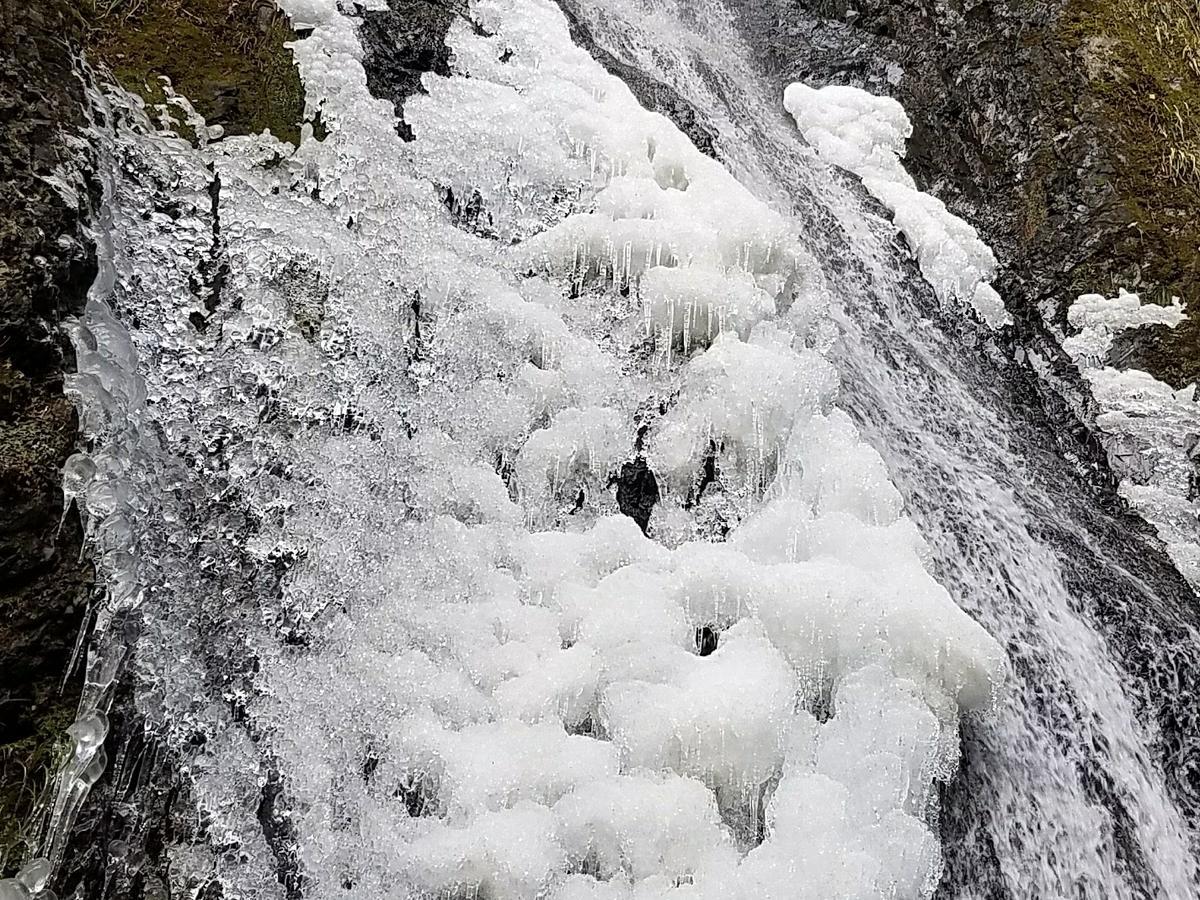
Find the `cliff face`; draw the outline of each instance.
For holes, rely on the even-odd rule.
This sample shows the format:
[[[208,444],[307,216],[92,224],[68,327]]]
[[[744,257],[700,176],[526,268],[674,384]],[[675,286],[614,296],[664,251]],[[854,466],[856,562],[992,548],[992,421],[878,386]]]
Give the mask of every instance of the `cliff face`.
[[[0,861],[14,862],[23,852],[20,823],[54,765],[63,730],[71,719],[79,691],[72,680],[61,690],[71,651],[83,621],[91,584],[91,567],[80,559],[81,533],[77,515],[63,517],[60,467],[77,445],[77,424],[73,406],[62,392],[63,374],[73,367],[72,353],[58,326],[64,318],[80,310],[96,268],[85,226],[90,199],[86,186],[72,183],[71,173],[83,164],[78,136],[84,124],[84,86],[73,70],[72,44],[77,45],[81,27],[68,2],[25,3],[6,0],[0,8],[0,634]]]

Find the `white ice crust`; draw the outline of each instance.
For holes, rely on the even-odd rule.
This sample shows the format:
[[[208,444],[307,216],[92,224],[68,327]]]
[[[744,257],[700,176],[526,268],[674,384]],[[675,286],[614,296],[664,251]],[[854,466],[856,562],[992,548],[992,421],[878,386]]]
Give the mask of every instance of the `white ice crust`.
[[[943,202],[919,190],[902,163],[906,142],[913,130],[901,103],[891,98],[876,96],[856,87],[832,85],[816,89],[797,81],[786,87],[783,103],[802,133],[822,159],[859,176],[867,190],[891,211],[895,224],[905,236],[916,255],[922,272],[944,303],[958,302],[972,308],[989,326],[996,327],[1012,322],[1001,299],[989,282],[997,266],[996,258],[971,225],[949,212]]]
[[[1079,331],[1063,340],[1062,347],[1071,356],[1090,385],[1098,410],[1095,419],[1108,457],[1120,480],[1119,492],[1155,527],[1173,561],[1195,590],[1200,590],[1200,508],[1193,496],[1200,429],[1200,408],[1195,401],[1195,384],[1176,390],[1141,370],[1120,370],[1107,363],[1115,336],[1124,330],[1157,325],[1175,328],[1188,318],[1178,297],[1167,306],[1142,302],[1138,294],[1121,289],[1116,297],[1093,294],[1082,295],[1068,308],[1067,322]]]

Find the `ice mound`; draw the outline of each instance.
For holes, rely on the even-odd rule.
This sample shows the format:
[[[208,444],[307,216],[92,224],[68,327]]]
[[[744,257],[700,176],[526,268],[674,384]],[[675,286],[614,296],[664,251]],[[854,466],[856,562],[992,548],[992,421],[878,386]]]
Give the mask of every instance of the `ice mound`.
[[[756,331],[748,344],[731,334],[721,336],[710,349],[686,366],[677,404],[665,415],[653,438],[648,458],[652,468],[678,492],[686,493],[700,476],[703,456],[714,445],[726,467],[743,473],[756,491],[764,489],[777,469],[780,452],[795,431],[802,431],[806,419],[826,410],[836,392],[837,376],[831,365],[817,354],[807,350],[791,351],[787,334],[779,344],[770,340],[778,334],[769,325]]]
[[[720,804],[745,806],[777,770],[783,759],[784,730],[794,702],[793,674],[780,653],[766,638],[757,622],[739,623],[722,636],[722,645],[709,657],[688,656],[679,660],[680,665],[669,682],[660,684],[639,680],[615,682],[603,694],[599,721],[621,751],[623,767],[670,771],[699,778],[713,789]]]
[[[733,865],[736,859],[733,845],[722,824],[711,792],[696,780],[672,775],[636,772],[597,780],[565,796],[554,806],[558,837],[574,867],[604,881],[629,879],[635,882],[656,877],[680,881],[708,868]]]
[[[567,409],[557,415],[548,426],[533,433],[520,450],[516,463],[518,482],[527,501],[534,502],[578,494],[597,493],[606,487],[610,476],[628,451],[627,426],[615,410],[601,407]]]
[[[1143,304],[1138,295],[1120,289],[1117,297],[1108,298],[1101,294],[1088,294],[1080,296],[1068,309],[1068,323],[1080,332],[1064,339],[1062,346],[1072,358],[1086,360],[1090,368],[1098,368],[1103,364],[1117,333],[1129,329],[1159,324],[1173,328],[1187,319],[1180,298],[1173,298],[1171,305]]]
[[[1093,294],[1082,295],[1068,308],[1067,321],[1079,332],[1062,339],[1062,348],[1071,356],[1090,385],[1098,410],[1094,418],[1111,465],[1121,480],[1119,492],[1155,527],[1173,561],[1195,589],[1200,589],[1200,513],[1194,495],[1197,436],[1200,432],[1200,409],[1195,402],[1195,384],[1177,391],[1145,372],[1134,370],[1122,371],[1106,364],[1115,336],[1123,330],[1156,325],[1174,328],[1188,318],[1178,297],[1167,306],[1143,303],[1138,295],[1121,289],[1116,297]]]
[[[674,344],[686,354],[694,346],[707,347],[721,332],[732,330],[745,340],[755,323],[775,314],[775,300],[769,293],[756,285],[751,276],[740,279],[724,278],[718,273],[701,269],[683,269],[658,266],[648,270],[640,282],[639,291],[653,330],[664,341]]]
[[[221,248],[235,305],[218,305],[204,331],[188,330],[195,253],[162,263],[160,281],[129,278],[121,290],[139,314],[127,354],[116,331],[95,336],[140,366],[166,451],[187,462],[180,480],[223,505],[168,510],[179,531],[159,558],[190,565],[195,544],[207,553],[204,579],[173,576],[171,601],[153,607],[142,663],[168,743],[195,765],[196,800],[217,846],[210,872],[230,896],[283,898],[272,873],[286,863],[311,897],[875,898],[929,896],[940,872],[935,784],[955,771],[960,710],[986,708],[1002,672],[1002,652],[922,567],[923,546],[881,461],[837,407],[838,375],[823,355],[835,292],[812,263],[797,222],[761,202],[571,42],[564,14],[546,0],[476,0],[450,29],[451,75],[430,76],[405,110],[416,140],[397,139],[391,106],[369,97],[353,20],[331,0],[283,2],[312,32],[295,44],[308,101],[330,130],[288,152],[262,138],[225,139],[184,160],[220,175]],[[646,531],[617,511],[612,480],[634,458],[648,467],[662,495]],[[273,814],[289,823],[285,848],[265,846],[259,815],[262,784],[280,784]],[[126,136],[132,159],[161,161],[155,191],[172,189],[159,146],[144,136]],[[133,267],[140,244],[170,247],[129,212],[125,263]],[[862,124],[881,148],[903,147],[891,114]],[[188,652],[219,636],[240,670]],[[726,531],[708,529],[706,490],[723,494]],[[92,470],[80,459],[65,483],[79,492]],[[153,198],[129,188],[127,209],[153,208]],[[87,391],[111,391],[98,364]]]
[[[892,212],[895,224],[905,236],[916,255],[923,274],[944,302],[955,300],[974,309],[986,324],[996,328],[1011,321],[998,294],[988,283],[998,265],[994,255],[970,225],[948,211],[941,201],[918,190],[902,162],[912,127],[902,106],[892,98],[878,97],[855,87],[832,85],[817,89],[796,81],[786,88],[783,103],[805,138],[823,159],[860,177],[865,188]]]

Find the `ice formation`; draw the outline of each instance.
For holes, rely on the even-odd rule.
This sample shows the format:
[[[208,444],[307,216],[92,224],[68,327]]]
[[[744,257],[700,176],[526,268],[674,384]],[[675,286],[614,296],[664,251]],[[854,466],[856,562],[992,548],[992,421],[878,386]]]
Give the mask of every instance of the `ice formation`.
[[[912,898],[930,896],[940,873],[935,784],[957,768],[959,711],[987,707],[1002,672],[1002,651],[923,568],[924,546],[876,454],[836,406],[838,380],[817,339],[832,293],[809,258],[796,222],[764,205],[571,42],[563,14],[547,0],[479,0],[451,27],[452,75],[424,77],[427,93],[407,102],[412,144],[397,139],[391,105],[368,94],[354,22],[333,0],[284,0],[286,12],[310,33],[293,46],[312,112],[319,110],[329,135],[291,150],[267,137],[222,139],[195,151],[170,135],[121,130],[112,151],[127,175],[115,183],[112,305],[125,324],[95,316],[96,352],[137,368],[155,440],[144,453],[113,447],[159,504],[127,538],[151,566],[138,655],[144,710],[166,743],[187,758],[190,787],[215,853],[174,847],[174,873],[188,884],[216,878],[227,897],[284,898],[281,869],[311,897]],[[646,533],[616,510],[610,478],[641,453],[663,491]],[[280,781],[274,813],[288,822],[286,851],[263,835],[262,785]],[[478,198],[488,224],[463,221],[446,194]],[[80,394],[83,417],[102,431],[106,398]],[[64,481],[76,492],[93,469],[80,461]],[[210,178],[219,177],[219,233],[212,220]],[[141,216],[169,197],[178,215]],[[213,286],[214,258],[228,274]]]
[[[1093,293],[1080,296],[1068,309],[1067,322],[1079,331],[1061,342],[1089,383],[1098,408],[1095,419],[1110,462],[1121,480],[1120,493],[1156,528],[1173,561],[1195,589],[1200,589],[1200,509],[1195,498],[1196,458],[1200,451],[1200,410],[1195,399],[1195,384],[1177,391],[1144,371],[1117,369],[1107,364],[1115,335],[1128,329],[1162,324],[1172,329],[1188,318],[1178,297],[1169,306],[1143,303],[1138,295],[1121,289],[1115,298]]]
[[[798,82],[790,84],[784,92],[784,105],[806,139],[823,159],[860,177],[865,188],[892,212],[895,224],[905,236],[918,259],[923,274],[944,302],[955,300],[973,308],[987,324],[996,328],[1011,321],[1001,298],[989,283],[998,261],[971,225],[949,212],[940,200],[919,190],[901,162],[913,128],[901,104],[892,98],[876,96],[856,87],[832,85],[817,89]]]

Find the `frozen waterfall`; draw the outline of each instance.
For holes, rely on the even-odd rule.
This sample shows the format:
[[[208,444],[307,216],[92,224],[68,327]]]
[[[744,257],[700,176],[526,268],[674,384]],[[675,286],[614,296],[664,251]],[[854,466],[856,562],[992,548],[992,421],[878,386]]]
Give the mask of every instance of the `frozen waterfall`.
[[[404,111],[415,140],[398,137],[392,105],[369,94],[355,15],[336,0],[280,0],[303,37],[293,47],[311,109],[328,131],[293,148],[266,135],[190,143],[152,126],[141,103],[117,91],[94,97],[105,184],[100,276],[72,333],[80,368],[69,384],[91,446],[64,473],[109,588],[88,653],[89,690],[49,819],[43,853],[58,866],[71,820],[100,769],[113,679],[128,666],[148,732],[179,764],[199,828],[168,850],[178,887],[218,884],[224,898],[346,898],[896,900],[934,897],[1190,898],[1197,887],[1195,796],[1166,774],[1152,685],[1165,669],[1194,685],[1200,644],[1192,619],[1155,595],[1089,514],[1070,505],[1071,464],[1003,386],[1025,386],[994,329],[1011,321],[989,280],[997,262],[971,227],[915,187],[901,164],[907,119],[897,105],[848,90],[782,89],[753,71],[733,18],[711,1],[569,3],[599,45],[672,88],[712,119],[718,151],[713,159],[572,41],[567,16],[550,0],[474,0],[449,29],[450,76],[428,75]],[[629,469],[653,473],[648,520],[624,515],[614,487]],[[0,887],[0,897],[42,897],[42,869]],[[966,848],[987,844],[975,884],[961,874]],[[1139,682],[1117,649],[1124,640],[1149,660]],[[1180,726],[1182,753],[1195,754],[1191,720]]]

